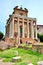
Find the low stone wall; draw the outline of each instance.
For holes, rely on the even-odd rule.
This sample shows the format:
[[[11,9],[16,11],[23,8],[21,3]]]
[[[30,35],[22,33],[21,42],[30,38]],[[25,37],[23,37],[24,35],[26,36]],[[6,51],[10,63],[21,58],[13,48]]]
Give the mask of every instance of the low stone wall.
[[[27,50],[31,50],[33,49],[25,46],[18,46],[18,48],[21,48]]]
[[[32,50],[40,53],[43,53],[43,45],[38,44],[34,44],[33,46],[32,44]]]

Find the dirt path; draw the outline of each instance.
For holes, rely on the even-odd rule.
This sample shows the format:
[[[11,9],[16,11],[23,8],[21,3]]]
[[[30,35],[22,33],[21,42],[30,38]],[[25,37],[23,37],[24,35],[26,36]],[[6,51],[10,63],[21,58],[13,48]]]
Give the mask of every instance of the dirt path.
[[[2,63],[3,59],[0,59],[0,65],[13,65],[15,63],[9,62],[3,62]]]
[[[0,62],[0,65],[13,65],[13,63],[9,62],[4,63],[6,62]]]

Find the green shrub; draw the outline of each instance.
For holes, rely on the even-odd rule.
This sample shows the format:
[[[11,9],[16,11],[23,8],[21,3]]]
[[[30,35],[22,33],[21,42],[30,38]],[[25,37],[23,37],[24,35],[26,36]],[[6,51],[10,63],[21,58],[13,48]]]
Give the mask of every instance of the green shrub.
[[[43,42],[43,34],[37,34],[37,35],[41,42]]]
[[[37,37],[40,38],[40,34],[38,32]]]
[[[4,35],[2,34],[4,33],[0,32],[0,41],[2,39]]]
[[[43,34],[41,34],[40,37],[40,41],[43,42]]]

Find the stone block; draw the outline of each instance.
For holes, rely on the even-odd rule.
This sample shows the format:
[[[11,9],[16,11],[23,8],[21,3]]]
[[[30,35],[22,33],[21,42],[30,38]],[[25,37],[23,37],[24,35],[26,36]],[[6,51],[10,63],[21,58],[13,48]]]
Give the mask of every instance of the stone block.
[[[20,60],[21,60],[21,56],[16,56],[18,57],[13,57],[12,60],[14,62]]]

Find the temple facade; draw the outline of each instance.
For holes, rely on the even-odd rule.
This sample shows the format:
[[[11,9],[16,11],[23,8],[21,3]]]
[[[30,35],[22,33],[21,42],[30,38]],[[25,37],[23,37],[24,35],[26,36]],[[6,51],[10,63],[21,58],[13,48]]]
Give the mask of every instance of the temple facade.
[[[14,38],[14,34],[17,33],[17,38],[19,39],[19,43],[20,43],[20,39],[27,39],[25,41],[30,38],[33,39],[37,39],[37,22],[36,18],[32,18],[28,17],[28,11],[25,7],[23,10],[21,6],[20,9],[17,5],[14,9],[14,10],[12,14],[13,15],[9,15],[9,19],[7,20],[6,27],[6,32],[5,36],[9,38]]]

